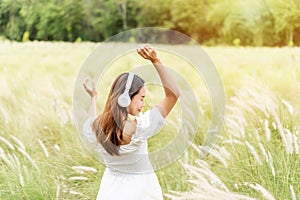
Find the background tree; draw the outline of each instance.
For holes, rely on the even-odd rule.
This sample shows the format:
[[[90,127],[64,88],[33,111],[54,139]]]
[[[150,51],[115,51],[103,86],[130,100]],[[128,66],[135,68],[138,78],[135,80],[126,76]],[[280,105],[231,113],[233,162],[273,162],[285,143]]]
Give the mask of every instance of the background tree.
[[[268,18],[268,14],[265,9],[265,5],[263,1],[259,0],[249,1],[244,1],[230,0],[228,1],[224,1],[216,2],[212,5],[211,10],[208,15],[208,20],[213,26],[218,27],[218,33],[219,37],[223,38],[223,42],[230,44],[233,40],[237,38],[241,40],[241,44],[246,45],[251,45],[260,46],[264,44],[264,39],[266,28],[271,23]]]
[[[0,35],[12,40],[21,41],[23,37],[32,40],[53,40],[74,41],[78,38],[91,41],[102,41],[122,31],[138,27],[163,27],[178,31],[188,35],[199,42],[207,45],[224,44],[230,45],[234,44],[258,46],[269,46],[300,45],[300,0],[254,0],[250,1],[238,0],[149,0],[145,1],[131,0],[10,0],[0,0]],[[151,38],[151,32],[146,36]]]
[[[282,46],[283,45],[288,45],[290,41],[291,42],[293,43],[295,30],[298,30],[300,27],[300,1],[298,0],[275,0],[277,1],[271,0],[266,0],[266,3],[268,7],[269,11],[274,19],[274,32],[276,36],[277,37],[273,39],[275,39],[276,43],[274,44]],[[299,39],[299,34],[298,37]]]
[[[24,21],[21,15],[20,16],[20,11],[22,7],[24,4],[22,0],[13,0],[9,1],[0,1],[0,26],[1,28],[0,33],[9,39],[14,40],[21,40],[23,34],[25,30],[25,26]]]
[[[137,16],[137,20],[139,28],[140,27],[146,27],[144,26],[151,27],[155,26],[160,27],[170,27],[172,26],[171,17],[171,9],[173,2],[173,0],[163,0],[165,1],[157,0],[150,0],[146,1],[140,1],[138,2],[139,12]]]
[[[211,26],[207,23],[206,16],[209,10],[209,5],[208,1],[204,0],[175,0],[171,6],[171,22],[163,24],[168,28],[170,28],[184,33],[190,36],[194,39],[201,43],[207,40],[211,37],[210,33],[212,30]]]

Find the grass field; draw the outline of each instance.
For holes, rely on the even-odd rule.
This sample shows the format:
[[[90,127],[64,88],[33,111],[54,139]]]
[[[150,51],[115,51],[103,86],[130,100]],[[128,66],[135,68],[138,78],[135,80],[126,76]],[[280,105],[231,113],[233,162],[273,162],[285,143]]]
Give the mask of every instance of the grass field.
[[[223,130],[217,145],[209,155],[203,158],[199,155],[203,136],[209,124],[211,111],[209,96],[201,80],[189,79],[190,83],[195,90],[201,110],[200,121],[201,125],[193,144],[176,162],[156,172],[166,197],[172,199],[300,199],[300,112],[300,48],[258,48],[204,47],[206,51],[216,65],[224,85],[226,96],[226,116]],[[72,115],[72,98],[76,77],[84,60],[98,44],[92,43],[53,43],[35,42],[33,43],[0,43],[0,199],[95,199],[105,166],[101,164],[86,151],[78,137]],[[171,137],[165,132],[160,136],[156,136],[149,144],[152,150],[163,146]],[[167,56],[163,59],[166,64],[181,72],[184,77],[189,77],[189,71],[182,66],[177,68],[179,62]],[[130,55],[124,63],[125,69],[130,68],[133,63],[139,63],[138,57]],[[168,120],[170,129],[176,120],[172,114]],[[182,47],[192,52],[193,47]],[[149,102],[156,99],[147,96]],[[107,77],[107,82],[115,77]],[[99,110],[103,106],[99,100]],[[112,74],[120,72],[116,69]]]

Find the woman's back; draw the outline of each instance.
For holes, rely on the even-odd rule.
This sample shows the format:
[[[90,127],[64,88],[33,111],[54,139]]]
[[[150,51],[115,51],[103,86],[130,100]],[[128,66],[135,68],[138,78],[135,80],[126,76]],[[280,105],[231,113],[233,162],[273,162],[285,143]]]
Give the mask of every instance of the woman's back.
[[[134,134],[132,134],[130,142],[128,144],[120,145],[119,150],[119,156],[114,156],[110,155],[103,147],[101,144],[98,144],[98,150],[101,154],[106,165],[111,171],[117,171],[125,173],[145,173],[154,171],[148,157],[148,146],[147,139],[156,133],[163,125],[165,120],[160,113],[157,107],[153,107],[152,109],[136,117],[136,126]],[[93,132],[92,133],[91,125],[95,118],[95,116],[89,118],[84,125],[84,133],[89,141],[95,143],[96,139]]]

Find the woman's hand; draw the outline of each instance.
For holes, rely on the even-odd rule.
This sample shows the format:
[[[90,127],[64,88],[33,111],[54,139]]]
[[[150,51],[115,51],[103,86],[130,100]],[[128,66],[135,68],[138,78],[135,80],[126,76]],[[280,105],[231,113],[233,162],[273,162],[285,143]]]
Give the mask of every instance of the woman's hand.
[[[169,113],[172,109],[176,103],[180,94],[179,90],[176,84],[176,82],[158,57],[157,56],[156,52],[147,44],[142,44],[137,50],[138,54],[144,58],[150,60],[158,73],[160,77],[161,81],[163,85],[165,95],[162,99],[157,105],[163,117],[165,118]]]
[[[87,78],[83,84],[84,87],[86,91],[91,97],[92,98],[97,96],[97,91],[96,91],[94,82],[92,80],[92,87],[89,87],[88,84],[89,80]]]
[[[159,60],[156,53],[154,49],[152,49],[148,44],[144,44],[142,45],[138,48],[137,49],[137,53],[144,58],[149,60],[153,63]]]

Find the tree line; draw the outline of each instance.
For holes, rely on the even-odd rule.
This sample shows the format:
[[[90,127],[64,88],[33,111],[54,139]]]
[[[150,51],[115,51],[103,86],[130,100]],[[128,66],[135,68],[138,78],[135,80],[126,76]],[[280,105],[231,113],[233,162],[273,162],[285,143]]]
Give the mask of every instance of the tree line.
[[[56,41],[102,41],[122,31],[138,27],[162,27],[181,32],[206,45],[214,45],[218,44],[231,45],[270,46],[289,46],[300,45],[300,0],[254,0],[250,1],[240,0],[0,0],[0,34],[2,38],[19,41],[35,40]]]

